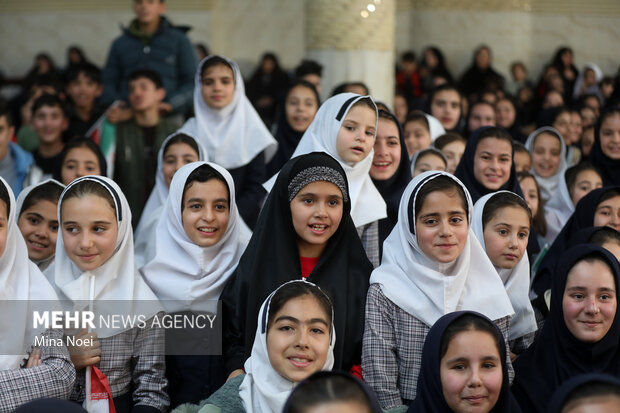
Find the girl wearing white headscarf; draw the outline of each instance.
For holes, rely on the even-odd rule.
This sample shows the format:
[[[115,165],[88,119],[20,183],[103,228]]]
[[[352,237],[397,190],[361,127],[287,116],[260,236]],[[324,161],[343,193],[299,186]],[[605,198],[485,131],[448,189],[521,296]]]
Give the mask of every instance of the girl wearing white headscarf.
[[[141,269],[144,278],[161,301],[167,313],[195,311],[217,314],[217,306],[220,295],[228,279],[234,271],[250,237],[250,231],[241,220],[235,203],[234,184],[231,175],[223,168],[213,163],[195,162],[184,166],[176,172],[171,182],[170,191],[157,227],[154,259]],[[219,228],[223,233],[220,239],[212,246],[204,247],[195,244],[184,230],[183,215],[185,193],[188,186],[202,181],[206,182],[213,180],[224,181],[229,194],[229,216],[226,228]],[[179,404],[189,402],[195,403],[207,397],[224,383],[225,375],[222,357],[218,356],[167,356],[167,372],[170,383],[169,392],[173,407]],[[204,345],[198,338],[190,337],[197,341],[196,346]]]
[[[546,126],[536,130],[529,135],[526,141],[525,146],[532,156],[532,166],[531,171],[539,185],[542,199],[546,201],[550,200],[555,196],[559,186],[560,181],[564,179],[564,174],[568,166],[566,159],[566,145],[560,133],[556,129]],[[559,162],[555,171],[549,176],[545,177],[541,176],[536,160],[536,139],[543,134],[550,135],[556,137],[560,144]]]
[[[134,241],[134,258],[137,269],[148,263],[154,257],[155,249],[155,241],[157,224],[162,213],[163,207],[169,192],[170,179],[164,172],[164,165],[166,161],[166,152],[174,145],[186,145],[192,149],[192,153],[184,156],[188,158],[190,162],[201,161],[207,161],[207,156],[206,151],[203,145],[195,138],[186,134],[177,131],[166,138],[162,144],[158,154],[156,178],[154,187],[148,199],[144,208],[135,232]],[[176,159],[175,169],[179,163],[190,163],[185,159]]]
[[[260,203],[265,194],[260,185],[266,178],[266,165],[276,153],[277,143],[262,121],[245,94],[244,82],[239,69],[235,62],[218,55],[210,55],[200,62],[196,73],[194,93],[194,107],[195,117],[188,120],[179,131],[195,137],[204,145],[211,161],[227,169],[231,174],[235,182],[237,201],[240,213],[245,222],[253,229],[260,209]],[[209,72],[217,68],[226,68],[226,74],[221,78],[209,78]],[[233,82],[234,91],[229,95],[227,85],[229,81]]]
[[[361,238],[369,259],[374,266],[379,266],[379,238],[378,221],[387,217],[387,209],[385,201],[373,183],[369,173],[374,155],[372,147],[365,158],[355,163],[346,162],[338,148],[338,135],[352,108],[367,104],[375,109],[375,124],[373,136],[358,139],[370,139],[374,142],[376,134],[378,117],[375,103],[370,96],[362,96],[351,93],[342,93],[330,98],[321,105],[313,121],[302,137],[294,153],[292,158],[312,152],[325,152],[337,160],[345,171],[349,186],[351,201],[351,216]],[[276,175],[263,185],[269,192],[275,183]]]
[[[493,320],[507,337],[509,321],[514,312],[505,289],[495,269],[470,227],[473,213],[473,204],[466,188],[457,178],[447,172],[429,171],[419,175],[410,182],[401,199],[398,222],[384,243],[382,265],[372,272],[366,305],[366,321],[362,358],[362,368],[366,382],[375,390],[382,408],[389,409],[401,406],[415,399],[423,344],[430,327],[442,316],[453,311],[466,310],[478,311]],[[433,205],[444,198],[448,200],[436,212]],[[423,222],[424,228],[416,229],[418,219]],[[429,240],[429,231],[434,231],[433,239]],[[423,209],[430,215],[419,216]],[[437,199],[432,205],[428,199]],[[436,244],[440,239],[443,244]]]
[[[87,176],[74,180],[63,192],[59,201],[59,218],[61,230],[58,234],[56,247],[55,282],[59,296],[67,300],[69,309],[83,309],[89,302],[93,302],[93,311],[97,317],[119,314],[125,317],[142,316],[147,320],[143,328],[126,322],[120,326],[98,322],[87,338],[93,337],[100,345],[100,357],[81,358],[71,355],[78,373],[70,399],[81,402],[85,396],[85,366],[95,365],[107,376],[117,413],[131,411],[134,407],[149,408],[153,411],[166,411],[169,401],[165,389],[167,384],[164,372],[164,330],[150,322],[161,309],[156,297],[135,268],[133,256],[133,234],[131,224],[131,212],[125,197],[116,183],[106,177]],[[110,209],[114,221],[106,224],[108,216],[99,216],[97,210],[88,210],[94,203],[100,204],[103,210]],[[115,240],[102,240],[106,232],[117,231]]]
[[[57,397],[64,398],[68,396],[73,384],[75,373],[65,346],[47,345],[39,346],[39,355],[31,354],[28,364],[24,362],[38,332],[33,327],[32,312],[37,309],[41,311],[54,309],[57,298],[55,291],[35,264],[29,260],[27,247],[16,223],[17,209],[13,191],[5,180],[0,177],[0,303],[2,307],[0,350],[0,411],[10,411],[29,401],[43,397]],[[48,341],[62,339],[62,330],[49,330],[42,334]],[[44,302],[51,303],[51,307],[46,305],[40,306]],[[20,368],[23,363],[30,368]]]
[[[274,291],[265,301],[259,310],[256,334],[250,358],[245,363],[245,373],[231,379],[211,397],[201,403],[199,412],[205,413],[217,410],[222,413],[280,413],[295,385],[317,371],[331,369],[334,363],[333,348],[336,339],[333,321],[333,313],[330,299],[318,286],[304,280],[294,280],[284,284]],[[286,327],[287,338],[283,338],[278,330]],[[182,412],[193,411],[182,405],[177,411]],[[287,306],[291,301],[295,301],[293,310]],[[308,334],[316,335],[310,340]],[[299,360],[294,363],[291,359]]]
[[[510,322],[510,327],[508,335],[509,344],[512,352],[518,354],[525,350],[533,341],[537,326],[533,309],[529,299],[530,277],[530,268],[528,256],[526,252],[527,242],[527,235],[526,233],[521,258],[513,268],[501,268],[494,264],[500,278],[506,289],[515,313]],[[509,191],[499,191],[482,196],[474,205],[474,213],[472,225],[472,229],[482,247],[486,249],[484,235],[485,223],[494,217],[501,209],[506,207],[522,209],[531,223],[531,214],[524,200],[517,195]],[[498,201],[494,210],[484,209],[491,199]],[[518,226],[516,222],[510,222],[506,224]],[[513,229],[518,237],[519,228]],[[514,236],[512,233],[505,236]]]

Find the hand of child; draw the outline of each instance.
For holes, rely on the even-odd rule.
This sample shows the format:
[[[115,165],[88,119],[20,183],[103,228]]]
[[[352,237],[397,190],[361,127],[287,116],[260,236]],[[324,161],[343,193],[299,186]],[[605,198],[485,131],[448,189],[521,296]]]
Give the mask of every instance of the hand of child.
[[[232,379],[233,378],[245,373],[244,369],[237,369],[232,372],[231,372],[226,381],[228,381]]]
[[[110,123],[115,124],[132,119],[134,115],[132,109],[126,106],[125,102],[121,102],[119,105],[115,105],[109,108],[107,112],[107,118]]]
[[[96,333],[88,333],[87,329],[83,329],[75,335],[76,342],[79,338],[85,342],[90,341],[90,345],[86,344],[80,345],[68,345],[68,349],[70,354],[71,360],[77,370],[93,365],[99,362],[101,353],[100,344]]]
[[[42,364],[41,358],[41,351],[39,348],[35,347],[32,351],[27,362],[25,367],[28,368],[39,366]]]
[[[173,108],[169,103],[165,102],[160,102],[158,106],[158,107],[160,114],[165,115],[173,112]]]

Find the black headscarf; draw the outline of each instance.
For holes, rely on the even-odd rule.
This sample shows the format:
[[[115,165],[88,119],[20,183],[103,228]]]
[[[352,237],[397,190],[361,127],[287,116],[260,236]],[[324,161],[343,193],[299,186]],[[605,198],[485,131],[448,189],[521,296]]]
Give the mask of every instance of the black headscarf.
[[[490,190],[477,181],[474,175],[474,166],[476,149],[480,140],[480,134],[491,127],[481,127],[474,131],[468,139],[464,152],[456,169],[454,175],[461,180],[468,189],[474,203],[480,198],[485,195],[492,192],[503,190],[511,191],[523,197],[520,185],[516,176],[516,172],[513,161],[511,166],[509,179],[502,187],[496,190]]]
[[[383,242],[392,230],[398,219],[398,211],[401,197],[406,187],[411,180],[411,173],[409,159],[405,142],[402,126],[394,114],[381,110],[379,112],[379,120],[382,116],[390,118],[398,127],[401,150],[401,158],[399,166],[393,176],[386,180],[371,179],[385,201],[387,206],[387,218],[379,220],[379,239],[380,253],[382,252]]]
[[[370,409],[371,413],[382,413],[383,411],[380,406],[377,398],[375,394],[367,384],[348,373],[335,371],[320,371],[313,374],[298,384],[293,390],[284,407],[282,413],[290,413],[292,408],[291,404],[291,400],[295,395],[296,392],[303,391],[304,387],[322,381],[326,381],[334,377],[341,377],[352,382],[352,384],[360,388],[360,389],[365,395],[370,405]],[[340,390],[331,388],[324,391],[328,394],[322,394],[318,397],[324,396],[326,402],[337,400],[339,401],[338,394],[333,394],[334,392]],[[313,395],[308,395],[303,397],[305,400]],[[323,400],[317,400],[318,404]]]
[[[335,159],[324,153],[315,152],[290,159],[282,168],[259,216],[257,225],[238,266],[225,287],[222,295],[224,352],[227,372],[243,367],[244,362],[250,355],[256,329],[256,320],[261,304],[273,290],[285,282],[301,278],[301,267],[297,243],[297,235],[293,226],[288,192],[291,181],[301,172],[313,167],[326,167],[336,172],[347,182],[345,172]],[[307,279],[319,286],[331,296],[334,307],[334,320],[336,335],[334,369],[349,370],[353,365],[360,364],[366,297],[372,265],[368,260],[350,215],[350,196],[343,193],[344,201],[343,215],[339,227],[329,240],[317,264]]]
[[[276,153],[272,159],[267,165],[267,176],[272,176],[279,172],[282,167],[292,156],[299,142],[305,131],[300,132],[293,130],[288,122],[286,114],[286,100],[293,89],[298,86],[302,86],[311,90],[315,95],[317,103],[317,109],[320,105],[320,97],[314,85],[304,80],[296,80],[289,88],[285,94],[280,106],[278,118],[277,128],[275,134],[275,138],[278,143],[278,148]]]
[[[564,251],[568,248],[575,233],[583,229],[594,226],[594,214],[602,196],[608,191],[618,187],[607,187],[593,190],[582,198],[575,207],[575,210],[562,229],[547,252],[540,264],[533,280],[531,289],[540,297],[547,289],[551,288],[552,280],[554,277],[554,269]]]
[[[612,270],[616,288],[620,285],[620,267],[616,258],[608,251],[598,246],[586,244],[581,244],[566,250],[558,262],[552,284],[550,313],[539,335],[531,346],[519,356],[514,364],[515,372],[515,379],[512,387],[513,393],[524,411],[533,412],[546,412],[550,396],[568,379],[583,373],[600,372],[620,376],[620,319],[618,315],[619,305],[614,319],[609,331],[601,340],[595,343],[586,343],[579,340],[571,334],[565,323],[562,302],[569,272],[580,260],[589,255],[594,254],[606,262]],[[616,295],[617,304],[620,296]]]
[[[617,389],[620,389],[620,379],[609,374],[595,373],[590,373],[577,376],[565,382],[554,394],[549,405],[548,413],[557,413],[561,412],[566,403],[575,392],[586,386],[593,384],[601,384],[613,386]]]
[[[595,137],[593,146],[589,156],[590,162],[597,167],[602,178],[604,187],[612,185],[616,186],[620,185],[620,160],[613,160],[603,153],[601,146],[600,135],[602,120],[608,116],[613,116],[614,113],[620,115],[620,107],[613,107],[605,110],[600,116],[595,127]]]
[[[495,413],[521,412],[512,397],[509,389],[510,387],[508,369],[506,362],[506,347],[502,333],[496,325],[484,315],[471,311],[459,311],[445,315],[436,321],[427,334],[422,353],[420,373],[417,384],[417,395],[407,411],[409,413],[452,413],[444,398],[440,374],[442,340],[447,328],[460,318],[466,315],[473,315],[487,321],[496,328],[496,337],[499,341],[499,348],[503,379],[501,391],[496,404],[490,412]]]

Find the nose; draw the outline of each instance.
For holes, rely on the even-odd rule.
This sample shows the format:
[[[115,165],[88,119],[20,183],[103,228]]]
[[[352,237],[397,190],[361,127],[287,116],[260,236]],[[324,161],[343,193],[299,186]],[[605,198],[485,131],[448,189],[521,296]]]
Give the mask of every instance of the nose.
[[[620,230],[620,211],[616,212],[618,213],[613,213],[611,214],[611,218],[609,224],[609,226],[617,230]]]
[[[467,386],[471,388],[480,387],[482,384],[482,379],[480,373],[480,368],[477,366],[472,366],[471,371]]]
[[[78,178],[84,176],[88,174],[85,167],[83,165],[79,165],[76,170],[76,178]]]
[[[81,249],[88,250],[94,244],[89,233],[88,235],[88,231],[82,231],[79,242],[79,245]]]
[[[589,297],[587,302],[586,305],[586,310],[585,310],[587,314],[596,314],[600,312],[597,300],[593,297]]]
[[[178,171],[181,167],[185,165],[185,163],[182,159],[178,159],[175,165],[175,167],[174,172]]]
[[[307,329],[301,328],[298,329],[297,337],[298,341],[297,342],[297,347],[304,348],[308,347],[308,340],[309,332],[305,330]]]
[[[214,208],[209,206],[205,206],[203,209],[203,211],[202,218],[207,222],[211,222],[215,219]]]
[[[440,236],[444,237],[448,237],[452,235],[453,235],[453,230],[448,220],[441,220],[440,223]]]
[[[318,217],[326,217],[327,215],[327,207],[326,202],[317,202],[316,205],[315,212],[315,216]]]

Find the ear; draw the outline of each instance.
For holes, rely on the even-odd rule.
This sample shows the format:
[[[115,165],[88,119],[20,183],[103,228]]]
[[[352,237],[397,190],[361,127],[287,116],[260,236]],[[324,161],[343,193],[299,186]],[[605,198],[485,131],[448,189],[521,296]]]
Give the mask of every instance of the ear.
[[[166,95],[166,91],[165,88],[161,87],[156,90],[157,96],[160,102],[163,101]]]
[[[163,0],[158,0],[160,1],[159,8],[159,12],[160,16],[166,12],[166,7],[167,5],[165,1]]]
[[[67,116],[63,116],[63,121],[61,129],[63,133],[64,132],[68,129],[69,124],[69,120]]]
[[[103,85],[99,84],[95,92],[95,97],[99,97],[102,93],[103,89]]]

